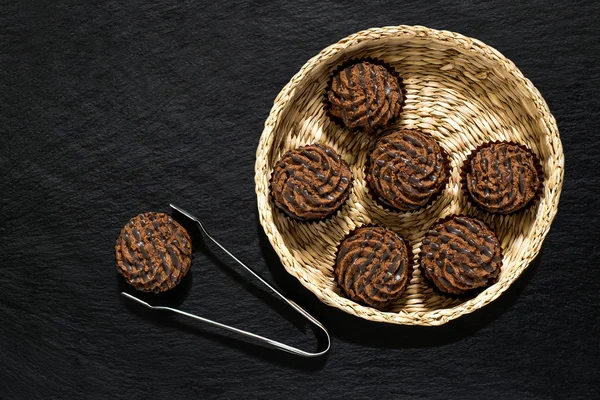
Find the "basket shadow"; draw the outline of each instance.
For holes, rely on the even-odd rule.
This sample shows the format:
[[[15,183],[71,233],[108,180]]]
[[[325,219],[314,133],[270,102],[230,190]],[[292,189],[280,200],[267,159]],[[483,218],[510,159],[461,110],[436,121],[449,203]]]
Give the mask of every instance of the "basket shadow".
[[[516,301],[535,273],[541,261],[543,249],[516,281],[497,299],[483,308],[437,327],[415,326],[407,326],[381,323],[365,320],[346,313],[336,308],[325,305],[311,292],[301,285],[299,281],[285,270],[258,221],[257,225],[261,248],[263,255],[276,282],[288,295],[293,300],[301,305],[326,326],[332,336],[350,342],[373,347],[400,348],[415,348],[434,347],[452,343],[474,334],[495,320],[508,310]],[[378,335],[372,335],[375,330]]]
[[[326,363],[326,356],[310,358],[303,357],[284,352],[267,346],[250,338],[244,338],[211,326],[201,325],[173,314],[152,310],[123,298],[124,302],[128,309],[135,313],[148,323],[152,323],[200,336],[225,346],[232,347],[241,352],[254,357],[259,357],[277,364],[301,370],[320,370]],[[313,332],[314,340],[308,340],[317,343],[316,348],[323,348],[325,344],[324,335],[304,318],[297,313],[284,302],[272,294],[268,288],[260,287],[261,283],[247,273],[240,273],[231,267],[236,264],[225,255],[217,256],[207,245],[200,230],[196,225],[177,216],[173,216],[187,230],[191,237],[194,252],[202,252],[211,263],[215,265],[232,280],[231,285],[239,285],[250,294],[259,299],[276,312],[282,319],[286,320],[306,336],[308,332]],[[191,292],[193,279],[191,270],[177,287],[167,292],[159,294],[144,293],[136,291],[117,273],[119,292],[127,292],[153,305],[164,306],[179,308]],[[304,343],[304,347],[311,346]],[[194,310],[185,310],[192,313]]]

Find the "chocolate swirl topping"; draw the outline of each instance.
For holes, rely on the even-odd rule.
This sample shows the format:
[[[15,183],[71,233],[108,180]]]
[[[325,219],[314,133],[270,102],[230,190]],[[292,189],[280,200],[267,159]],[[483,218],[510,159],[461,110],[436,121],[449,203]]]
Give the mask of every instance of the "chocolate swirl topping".
[[[517,145],[506,143],[491,143],[477,151],[466,165],[466,184],[469,195],[475,204],[488,212],[506,214],[514,212],[523,208],[533,200],[541,184],[533,154]]]
[[[442,292],[454,294],[463,294],[471,289],[482,288],[494,283],[499,274],[502,263],[502,250],[496,235],[482,222],[474,218],[459,216],[453,216],[442,222],[435,225],[426,234],[422,244],[420,258],[421,266],[425,276]]]
[[[176,286],[190,269],[192,256],[191,240],[186,230],[169,216],[165,214],[148,212],[132,218],[121,231],[116,243],[116,266],[127,282],[137,290],[156,293],[168,290]]]
[[[416,130],[408,130],[404,129],[387,134],[377,142],[369,157],[366,179],[373,194],[382,205],[404,211],[411,211],[424,206],[441,191],[449,176],[445,167],[446,159],[442,149],[432,136]]]
[[[403,102],[403,96],[399,80],[384,66],[365,61],[348,66],[333,77],[327,96],[330,107],[329,111],[332,116],[338,118],[348,128],[361,128],[367,131],[374,131],[381,127],[385,127],[391,121],[399,116]]]
[[[295,149],[284,154],[275,167],[271,180],[271,192],[274,203],[281,210],[290,217],[303,221],[323,219],[334,213],[341,207],[351,192],[352,174],[346,162],[331,148],[324,145],[316,144]]]
[[[407,287],[411,274],[409,263],[408,249],[403,239],[393,231],[380,227],[360,227],[340,243],[334,271],[335,278],[345,294],[354,301],[360,302],[376,308],[384,308],[397,300]]]

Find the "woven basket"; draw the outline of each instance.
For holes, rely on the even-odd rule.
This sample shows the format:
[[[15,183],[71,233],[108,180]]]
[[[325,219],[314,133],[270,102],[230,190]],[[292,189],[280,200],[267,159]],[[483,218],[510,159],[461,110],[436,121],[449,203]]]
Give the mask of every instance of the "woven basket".
[[[541,95],[512,62],[497,51],[479,41],[455,33],[418,26],[399,26],[371,29],[354,34],[325,49],[307,62],[278,95],[264,128],[257,151],[255,182],[261,224],[286,270],[325,303],[362,318],[389,323],[413,325],[439,325],[480,308],[494,300],[512,284],[538,253],[556,212],[563,179],[564,157],[556,123]],[[349,58],[375,57],[388,63],[400,73],[406,86],[407,100],[400,120],[393,125],[431,133],[449,153],[452,176],[442,196],[429,207],[413,213],[397,213],[384,210],[368,196],[363,168],[373,136],[340,128],[324,114],[322,99],[330,72]],[[504,253],[503,268],[498,282],[469,300],[442,296],[425,283],[417,265],[420,244],[426,230],[436,219],[455,213],[469,214],[483,220],[494,229],[501,241]],[[370,223],[383,225],[401,234],[413,247],[415,255],[415,270],[409,286],[401,298],[386,312],[358,304],[343,296],[333,277],[336,247],[341,239],[357,226]],[[277,210],[269,198],[269,179],[275,163],[285,151],[314,142],[329,144],[350,164],[355,179],[353,192],[338,214],[325,222],[303,223],[292,221]],[[538,203],[524,212],[508,216],[492,215],[471,207],[460,188],[459,170],[468,153],[481,143],[492,140],[506,140],[526,145],[536,153],[543,165],[545,180],[544,190]]]

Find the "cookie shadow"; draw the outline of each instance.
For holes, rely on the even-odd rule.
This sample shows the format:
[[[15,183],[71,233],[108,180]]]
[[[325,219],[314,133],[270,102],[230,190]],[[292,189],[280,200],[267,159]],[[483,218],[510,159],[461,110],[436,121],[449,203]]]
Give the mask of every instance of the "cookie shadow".
[[[261,249],[270,271],[279,287],[283,288],[291,299],[301,305],[327,328],[332,336],[341,340],[372,347],[399,348],[417,348],[436,347],[456,342],[474,334],[494,321],[512,307],[534,275],[541,262],[543,249],[519,277],[500,297],[483,308],[437,327],[413,326],[407,326],[381,323],[365,320],[343,312],[336,308],[328,306],[320,302],[316,296],[302,285],[296,278],[288,274],[268,240],[257,218],[257,227]]]

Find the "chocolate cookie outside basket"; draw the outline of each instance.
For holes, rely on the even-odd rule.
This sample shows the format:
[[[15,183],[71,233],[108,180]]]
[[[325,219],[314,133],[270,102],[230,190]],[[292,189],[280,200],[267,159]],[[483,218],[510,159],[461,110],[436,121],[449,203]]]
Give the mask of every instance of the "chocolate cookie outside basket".
[[[124,277],[126,282],[133,286],[136,290],[155,293],[164,292],[175,287],[188,272],[192,262],[192,249],[190,236],[186,230],[168,215],[163,213],[147,212],[134,217],[124,226],[116,240],[116,269]]]

